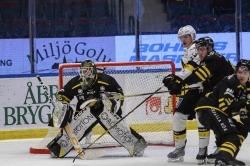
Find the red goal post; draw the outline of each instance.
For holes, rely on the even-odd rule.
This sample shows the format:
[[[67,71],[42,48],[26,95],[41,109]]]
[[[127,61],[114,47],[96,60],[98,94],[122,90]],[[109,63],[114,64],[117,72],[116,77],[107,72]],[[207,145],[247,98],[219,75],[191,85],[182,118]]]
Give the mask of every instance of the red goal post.
[[[169,91],[165,86],[164,88],[162,82],[163,78],[169,74],[175,74],[175,64],[171,61],[151,61],[149,62],[141,61],[135,62],[95,62],[97,68],[105,68],[104,73],[113,76],[123,89],[125,96],[128,95],[133,97],[125,97],[123,107],[122,105],[123,116],[135,108],[140,103],[150,95],[141,95],[139,94],[152,93],[160,87],[163,87],[160,91]],[[176,103],[175,97],[166,92],[167,93],[157,93],[147,100],[130,115],[124,119],[126,123],[145,138],[149,145],[158,145],[173,146],[174,144],[172,122],[172,113],[175,107]],[[80,66],[80,63],[67,63],[59,65],[59,87],[60,89],[72,78],[78,74],[78,70]],[[55,128],[51,128],[45,138],[35,147],[30,148],[31,153],[47,153],[46,148],[47,144],[53,139],[58,132]],[[107,134],[106,134],[91,147],[114,147],[119,146],[114,139]],[[91,140],[92,142],[105,131],[103,129],[99,124],[93,128]],[[86,146],[85,141],[85,137],[80,142],[81,146]],[[70,105],[74,107],[77,101],[74,98]]]

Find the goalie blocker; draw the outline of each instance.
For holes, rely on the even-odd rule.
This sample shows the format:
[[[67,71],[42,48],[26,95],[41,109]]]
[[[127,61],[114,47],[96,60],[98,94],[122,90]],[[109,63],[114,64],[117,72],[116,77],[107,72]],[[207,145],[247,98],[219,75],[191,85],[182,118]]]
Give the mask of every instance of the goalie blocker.
[[[103,106],[102,111],[98,111],[87,106],[96,101],[96,99],[92,99],[85,102],[81,105],[81,111],[72,119],[70,123],[65,124],[68,125],[73,129],[74,133],[80,142],[84,137],[88,135],[92,128],[98,123],[106,130],[110,128],[115,124],[121,119],[115,112],[119,109],[114,101],[119,102],[118,100],[114,100],[110,101],[105,94],[102,94],[103,100],[96,102],[102,102]],[[131,128],[123,121],[119,123],[109,131],[109,134],[122,146],[127,149],[130,155],[138,157],[143,156],[145,148],[147,147],[147,143],[144,138]],[[47,146],[53,154],[57,157],[61,158],[67,155],[73,148],[73,146],[70,140],[69,136],[64,128]]]

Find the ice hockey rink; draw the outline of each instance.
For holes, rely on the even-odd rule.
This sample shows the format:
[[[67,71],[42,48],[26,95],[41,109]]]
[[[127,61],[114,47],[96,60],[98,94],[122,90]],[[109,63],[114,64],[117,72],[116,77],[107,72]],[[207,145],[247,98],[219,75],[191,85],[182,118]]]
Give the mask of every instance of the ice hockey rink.
[[[167,158],[167,154],[175,148],[173,147],[164,147],[150,146],[146,148],[145,152],[144,157],[130,157],[127,151],[123,148],[110,148],[106,149],[106,155],[100,158],[89,160],[84,160],[77,158],[73,164],[73,159],[76,155],[75,151],[70,152],[65,158],[52,158],[48,155],[34,154],[29,154],[29,148],[36,145],[42,139],[30,139],[12,140],[8,140],[0,141],[0,165],[3,166],[113,166],[153,166],[180,165],[191,166],[198,165],[195,158],[198,151],[198,141],[197,130],[187,130],[187,137],[186,154],[184,158],[184,162],[178,163],[169,163]],[[250,166],[250,138],[247,138],[243,144],[242,148],[237,157],[237,159],[241,160],[245,162],[247,166]],[[215,146],[213,133],[211,132],[209,149],[209,153],[213,152]]]

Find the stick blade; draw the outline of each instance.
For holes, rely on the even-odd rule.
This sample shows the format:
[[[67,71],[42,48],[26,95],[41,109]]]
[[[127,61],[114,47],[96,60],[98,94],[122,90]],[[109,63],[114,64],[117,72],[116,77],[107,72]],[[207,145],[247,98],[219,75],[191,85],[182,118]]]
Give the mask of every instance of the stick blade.
[[[90,160],[104,156],[105,156],[106,152],[105,150],[90,150],[86,151],[84,156],[83,159],[86,160]]]

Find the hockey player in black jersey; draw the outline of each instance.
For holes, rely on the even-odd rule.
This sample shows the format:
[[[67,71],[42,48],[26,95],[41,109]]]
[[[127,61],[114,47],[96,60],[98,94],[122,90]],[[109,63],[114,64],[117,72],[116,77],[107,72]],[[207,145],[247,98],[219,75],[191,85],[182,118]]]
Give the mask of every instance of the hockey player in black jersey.
[[[213,130],[215,135],[217,136],[217,140],[222,143],[221,144],[219,151],[216,157],[215,166],[224,166],[228,165],[239,166],[244,166],[244,163],[235,159],[236,156],[240,149],[242,143],[247,135],[247,130],[239,132],[237,129],[236,122],[231,118],[234,116],[239,114],[244,114],[248,115],[250,110],[250,60],[241,60],[237,63],[236,70],[236,74],[230,75],[226,77],[220,82],[216,86],[211,93],[207,93],[198,103],[195,109],[197,113],[198,119],[201,124],[208,128]],[[241,115],[241,119],[245,118]]]
[[[219,53],[215,51],[214,50],[214,44],[213,40],[209,37],[203,37],[195,41],[195,42],[198,54],[201,60],[200,66],[194,70],[192,74],[188,77],[185,79],[185,83],[188,84],[193,84],[193,83],[198,81],[202,81],[203,89],[203,93],[201,97],[205,95],[207,93],[211,92],[217,83],[223,79],[224,77],[229,75],[234,74],[235,70],[234,66],[231,63],[231,62]],[[196,158],[200,164],[206,162],[205,154],[207,153],[207,147],[209,143],[210,135],[210,130],[206,128],[197,120],[197,123],[199,135],[199,150],[198,154]],[[218,151],[220,144],[217,140],[216,142],[217,148],[214,153],[207,156],[207,162],[212,164],[215,160],[215,155]]]
[[[112,76],[102,73],[98,73],[95,64],[91,60],[87,60],[82,62],[79,71],[79,75],[71,79],[58,93],[56,99],[56,106],[54,112],[59,118],[62,117],[59,121],[60,128],[64,128],[65,124],[69,124],[74,131],[76,136],[79,141],[87,135],[98,122],[106,131],[113,126],[112,125],[119,121],[122,115],[121,105],[123,104],[122,98],[123,90],[117,82]],[[143,156],[144,150],[147,146],[147,144],[144,138],[127,125],[125,122],[121,121],[112,129],[108,133],[120,144],[129,151],[131,156]],[[52,151],[55,156],[60,157],[64,157],[73,147],[67,138],[66,132],[62,129],[63,134],[59,134],[56,138],[49,143],[47,147]],[[71,117],[73,111],[69,104],[75,96],[77,99],[76,110],[73,120]],[[64,142],[64,145],[61,143]],[[112,96],[112,98],[108,98]]]
[[[182,88],[188,85],[192,85],[197,83],[202,82],[203,87],[203,91],[199,98],[193,99],[192,98],[193,102],[191,104],[195,102],[195,105],[199,100],[199,99],[207,93],[212,91],[215,85],[224,78],[224,77],[234,73],[235,71],[234,67],[231,62],[219,53],[214,50],[214,44],[213,40],[209,37],[202,37],[195,41],[194,42],[200,60],[200,64],[194,68],[191,74],[184,78],[182,78],[177,75],[172,79],[170,91],[170,94],[174,94],[179,95]],[[197,161],[198,159],[198,164],[203,164],[206,162],[207,152],[207,147],[209,143],[210,135],[210,130],[206,128],[201,124],[197,121],[199,136],[199,151],[196,157]],[[181,100],[177,105],[184,105],[185,100]],[[189,114],[193,115],[195,114],[194,109],[189,112]],[[180,132],[175,135],[181,138],[182,132]],[[214,155],[207,156],[214,158]],[[186,105],[190,104],[187,102]]]

